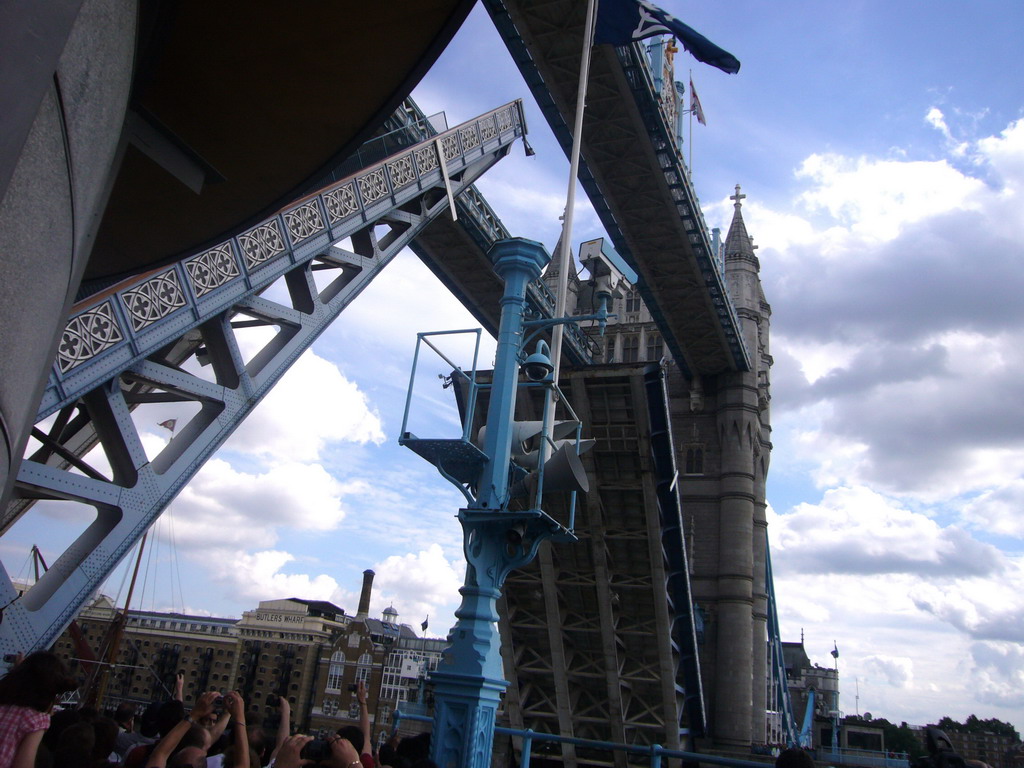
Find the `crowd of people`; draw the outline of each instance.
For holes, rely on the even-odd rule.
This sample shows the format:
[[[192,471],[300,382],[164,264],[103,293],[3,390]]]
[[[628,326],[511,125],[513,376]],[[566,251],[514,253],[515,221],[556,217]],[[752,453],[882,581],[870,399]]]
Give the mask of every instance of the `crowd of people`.
[[[345,726],[325,738],[291,733],[291,713],[287,698],[279,697],[280,721],[275,738],[269,738],[259,726],[246,722],[246,704],[238,691],[223,694],[213,691],[201,694],[189,712],[183,701],[180,676],[172,699],[151,704],[140,716],[134,704],[122,703],[110,717],[88,707],[58,708],[61,696],[80,687],[57,656],[49,652],[35,652],[17,663],[0,681],[0,768],[299,768],[304,765],[337,768],[437,768],[429,758],[429,733],[400,739],[394,734],[376,750],[371,734],[365,686],[359,682],[357,693],[361,714],[359,726]]]

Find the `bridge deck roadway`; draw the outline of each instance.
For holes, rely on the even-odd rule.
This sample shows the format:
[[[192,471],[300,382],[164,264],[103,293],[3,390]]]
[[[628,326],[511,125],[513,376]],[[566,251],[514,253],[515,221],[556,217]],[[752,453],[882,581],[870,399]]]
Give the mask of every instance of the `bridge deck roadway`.
[[[655,96],[646,59],[638,46],[619,48],[603,45],[594,47],[584,123],[580,179],[618,251],[638,271],[640,293],[655,316],[677,363],[689,375],[749,369],[749,359],[741,338],[737,317],[727,296],[693,188]],[[574,121],[586,4],[570,0],[484,0],[489,12],[563,148],[569,152]]]

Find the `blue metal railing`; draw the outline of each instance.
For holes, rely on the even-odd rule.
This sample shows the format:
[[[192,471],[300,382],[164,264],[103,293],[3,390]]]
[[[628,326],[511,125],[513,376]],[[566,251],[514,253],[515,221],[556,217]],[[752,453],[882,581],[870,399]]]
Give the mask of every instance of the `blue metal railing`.
[[[660,768],[664,758],[672,758],[713,765],[729,766],[735,768],[763,768],[771,763],[752,760],[691,752],[665,748],[657,744],[646,746],[584,739],[537,732],[530,729],[518,729],[496,726],[494,730],[496,735],[506,735],[522,739],[521,757],[519,763],[520,768],[529,768],[534,742],[568,744],[586,749],[604,752],[648,756],[650,768]],[[396,731],[402,720],[426,723],[433,723],[433,718],[397,710],[392,715]]]
[[[909,768],[909,756],[905,753],[893,753],[891,757],[889,753],[876,751],[846,748],[840,748],[836,750],[828,750],[822,749],[818,750],[818,758],[836,764],[856,766],[862,766],[866,768]]]

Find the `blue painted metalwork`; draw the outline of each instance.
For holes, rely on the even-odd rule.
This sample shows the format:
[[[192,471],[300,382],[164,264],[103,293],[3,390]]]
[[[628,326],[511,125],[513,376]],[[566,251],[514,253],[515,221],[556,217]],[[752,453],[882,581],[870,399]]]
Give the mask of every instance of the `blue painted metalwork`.
[[[845,748],[840,748],[829,750],[821,750],[820,757],[833,764],[840,765],[859,766],[863,768],[909,768],[910,762],[908,753],[890,753],[875,751]]]
[[[518,764],[520,768],[529,768],[533,742],[568,744],[593,750],[649,757],[649,765],[655,768],[661,765],[664,758],[681,759],[687,762],[700,763],[738,768],[764,768],[772,763],[664,748],[658,745],[643,746],[578,738],[546,733],[537,732],[530,729],[518,729],[496,726],[493,733],[522,739],[521,753]],[[431,718],[397,709],[392,715],[396,731],[404,719],[413,722],[431,722]]]
[[[776,598],[771,560],[770,546],[766,543],[766,588],[768,600],[767,625],[770,676],[775,692],[775,704],[780,716],[782,733],[788,746],[810,746],[808,734],[806,743],[802,741],[802,734],[797,732],[795,719],[788,687],[785,662],[780,635]],[[813,707],[809,703],[807,712],[813,712]]]
[[[697,640],[697,616],[690,583],[679,489],[679,474],[676,462],[664,369],[658,365],[651,365],[645,372],[652,458],[661,523],[661,543],[666,562],[667,590],[671,598],[674,617],[672,624],[672,639],[679,652],[677,683],[682,687],[690,732],[699,737],[706,735],[707,726]]]
[[[810,748],[812,739],[812,732],[815,704],[815,696],[816,692],[812,687],[808,694],[808,698],[803,721],[798,738],[798,745],[805,748]]]
[[[450,644],[431,680],[434,686],[434,734],[431,757],[440,765],[476,768],[490,767],[496,711],[507,683],[503,678],[495,605],[508,572],[533,560],[541,543],[547,539],[576,540],[569,527],[560,524],[540,509],[544,491],[544,463],[538,467],[537,485],[524,508],[516,508],[512,485],[522,468],[514,460],[515,411],[521,365],[530,379],[525,386],[543,386],[546,400],[552,397],[556,388],[550,378],[551,360],[539,360],[547,346],[541,344],[526,366],[524,342],[527,285],[538,278],[551,257],[540,243],[515,237],[497,242],[489,251],[495,270],[505,283],[494,368],[490,384],[486,424],[479,449],[469,441],[478,387],[475,373],[453,372],[470,386],[462,439],[445,442],[418,438],[407,431],[409,406],[400,442],[434,463],[444,476],[460,488],[469,502],[457,514],[463,529],[467,572],[456,624],[448,637]],[[542,438],[549,441],[552,430],[545,407]],[[579,426],[577,421],[575,459],[578,464]],[[429,334],[420,334],[418,343],[428,341]]]
[[[76,501],[96,508],[96,518],[32,588],[18,598],[5,570],[0,581],[0,606],[8,603],[0,629],[1,653],[25,652],[50,645],[179,491],[321,333],[393,257],[448,208],[441,169],[445,163],[457,196],[506,154],[525,129],[520,102],[513,102],[369,167],[296,202],[256,226],[211,249],[119,285],[74,307],[38,413],[38,422],[53,416],[52,426],[34,431],[42,447],[20,464],[16,501],[4,511],[0,530],[5,530],[37,499]],[[198,410],[152,461],[147,456],[131,410],[145,402],[189,402]],[[235,325],[262,325],[277,331],[259,352],[246,361],[236,340]],[[80,459],[99,442],[112,465],[109,479]],[[290,306],[263,293],[278,280],[285,285]],[[215,381],[191,372],[208,363]],[[321,289],[313,273],[335,275]],[[331,245],[351,237],[351,250]]]

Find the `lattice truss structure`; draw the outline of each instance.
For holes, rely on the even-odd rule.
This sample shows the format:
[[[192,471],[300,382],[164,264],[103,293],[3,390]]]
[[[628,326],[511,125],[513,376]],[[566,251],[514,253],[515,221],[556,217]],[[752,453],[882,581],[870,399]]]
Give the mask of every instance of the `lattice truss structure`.
[[[320,334],[400,250],[449,209],[448,188],[459,197],[525,133],[521,102],[514,102],[422,142],[301,199],[261,223],[209,249],[119,285],[74,307],[38,411],[33,443],[19,470],[15,499],[0,517],[0,533],[8,530],[36,500],[71,501],[95,510],[95,517],[34,586],[19,598],[6,571],[0,579],[0,598],[6,607],[0,627],[0,648],[10,653],[49,646],[179,491]],[[148,456],[132,414],[141,405],[170,402],[189,404],[191,417],[180,421],[170,443],[153,457]],[[471,210],[481,199],[473,194],[458,201],[467,227],[498,223],[489,212]],[[269,339],[253,352],[245,353],[238,335],[251,327],[269,329]],[[501,226],[473,234],[480,243],[508,236]]]
[[[686,748],[687,698],[684,665],[697,669],[695,638],[687,618],[690,608],[687,589],[676,590],[673,576],[687,577],[682,542],[659,503],[658,474],[652,465],[652,425],[643,367],[617,366],[570,372],[569,398],[585,423],[585,433],[598,441],[584,457],[592,486],[577,512],[575,531],[581,541],[575,544],[543,545],[534,563],[509,575],[500,607],[505,673],[510,682],[505,709],[511,727],[599,741]],[[608,761],[608,754],[562,745],[561,757],[568,766],[579,760]],[[664,399],[658,396],[654,407],[664,408]]]

